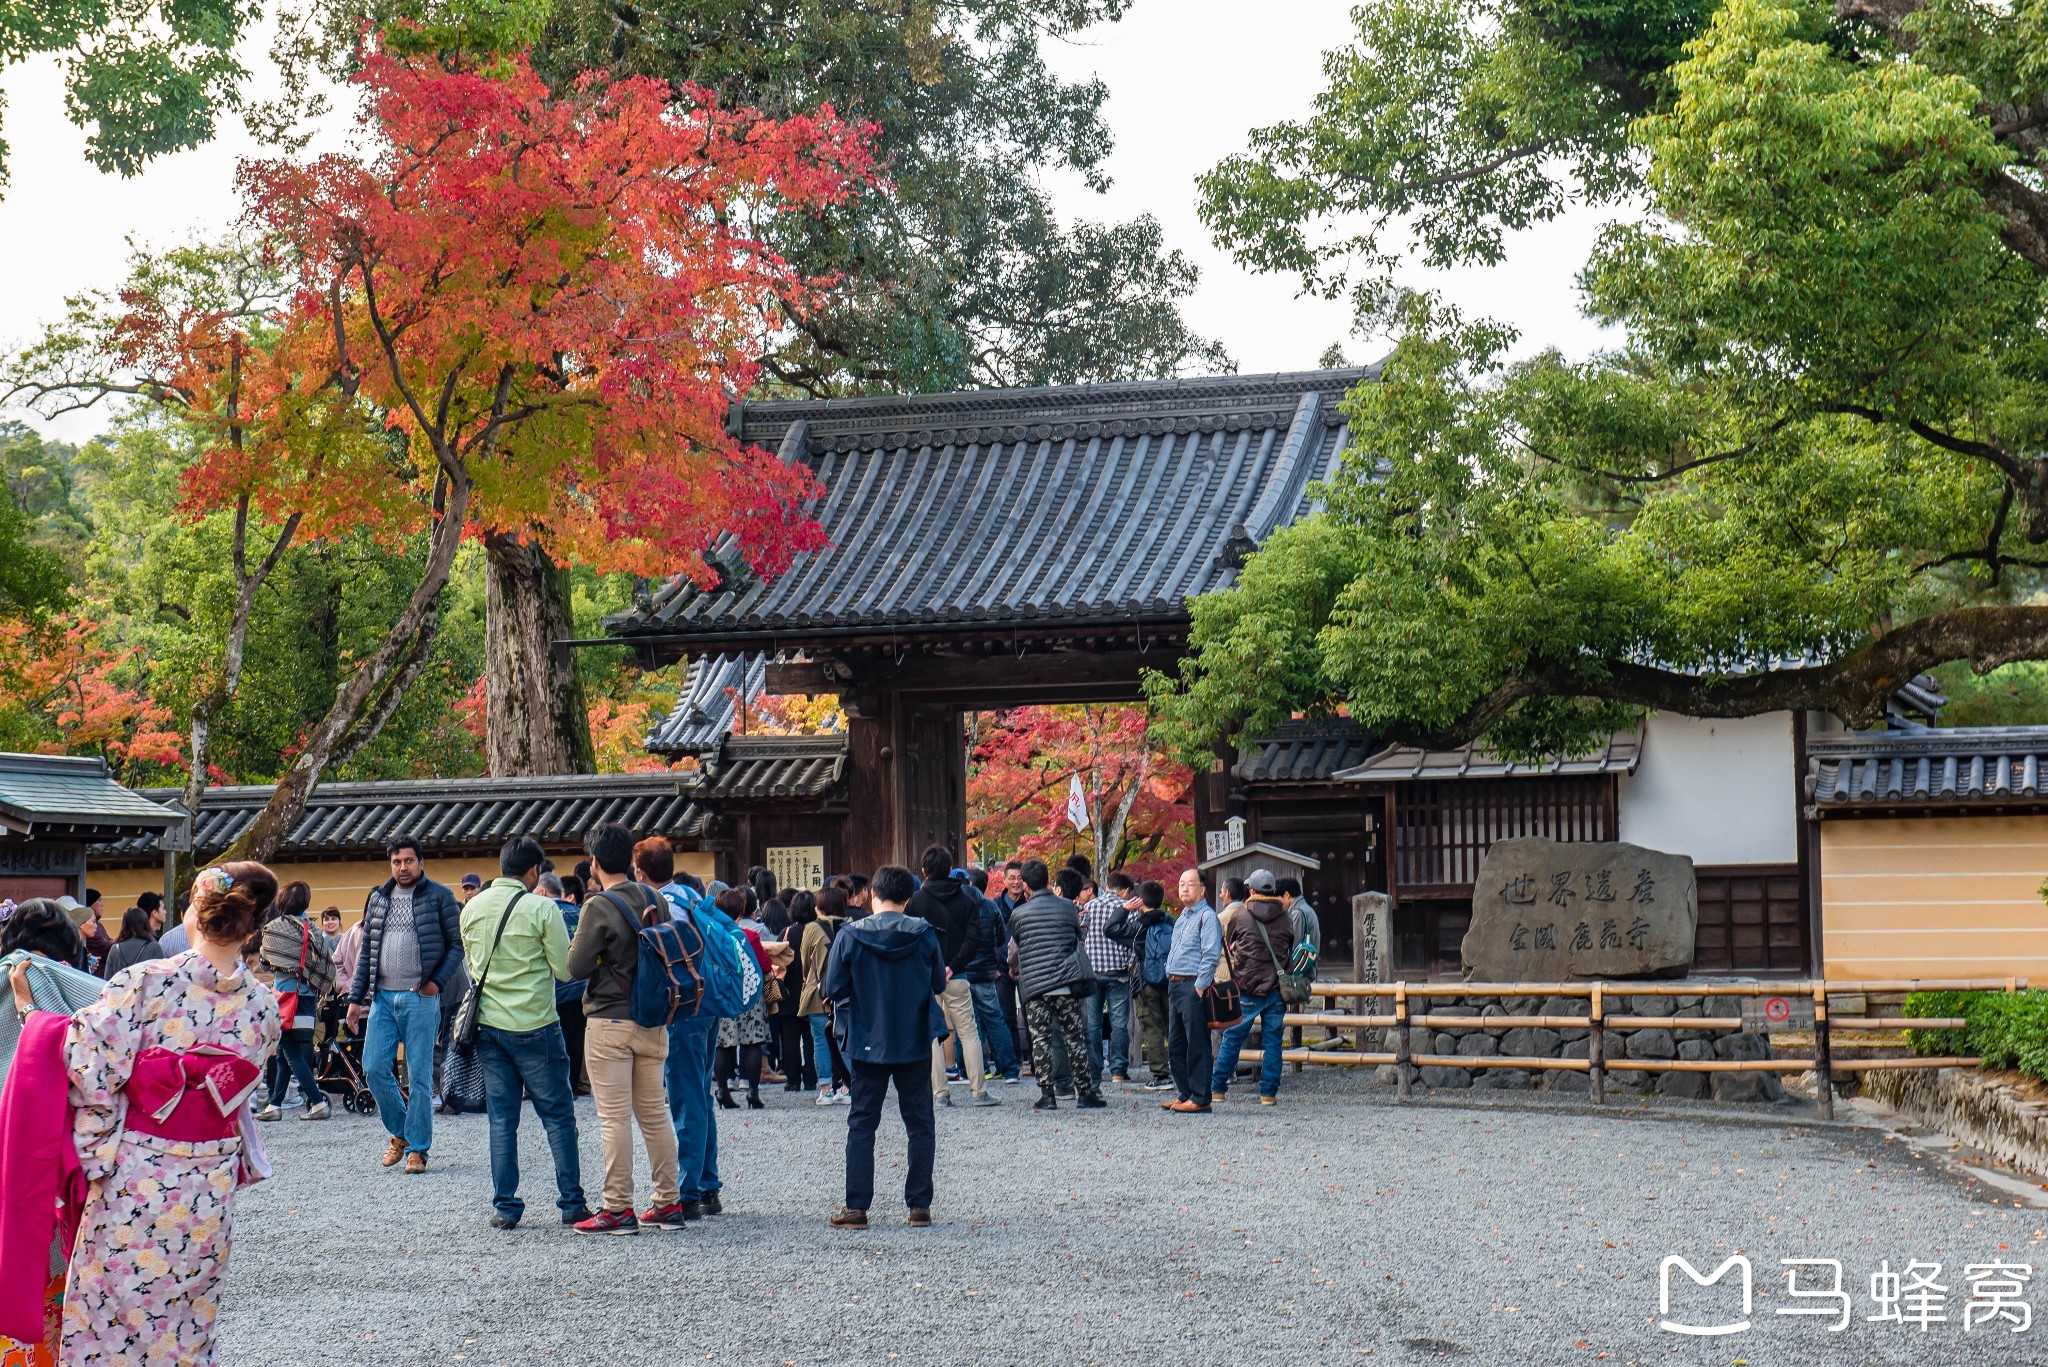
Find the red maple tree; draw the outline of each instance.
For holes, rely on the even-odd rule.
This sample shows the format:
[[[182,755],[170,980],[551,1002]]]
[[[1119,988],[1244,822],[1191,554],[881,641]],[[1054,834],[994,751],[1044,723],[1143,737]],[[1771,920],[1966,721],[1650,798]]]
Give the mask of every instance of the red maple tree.
[[[802,505],[819,492],[809,472],[742,445],[724,429],[729,397],[749,390],[770,336],[829,283],[805,279],[763,243],[769,215],[818,212],[843,199],[869,171],[868,131],[831,113],[773,121],[750,109],[722,109],[705,90],[591,74],[557,98],[517,56],[474,71],[373,47],[362,67],[364,154],[244,163],[237,178],[247,222],[283,275],[288,297],[264,318],[262,358],[233,352],[234,396],[188,383],[222,434],[192,467],[185,492],[194,511],[244,505],[270,524],[313,538],[358,528],[424,547],[413,591],[377,646],[361,659],[230,856],[268,858],[295,822],[324,770],[374,737],[428,659],[458,545],[471,534],[536,535],[554,559],[643,574],[679,569],[709,582],[706,552],[723,537],[763,575],[824,540]],[[188,357],[179,314],[131,297],[91,343],[45,350],[60,372],[41,381],[46,392],[121,385],[146,392]],[[123,378],[75,375],[81,355]]]
[[[120,677],[133,664],[136,652],[115,649],[102,642],[100,624],[84,617],[62,616],[36,627],[22,622],[0,623],[0,726],[40,752],[59,754],[97,753],[107,759],[117,776],[136,781],[180,761],[184,737],[171,726],[171,710],[153,702],[134,682]]]
[[[1088,854],[1100,871],[1122,867],[1134,877],[1170,879],[1188,860],[1194,843],[1190,769],[1149,744],[1147,710],[1131,703],[1025,707],[972,717],[967,801],[969,835],[979,857],[1039,857],[1055,864],[1078,852]],[[1079,831],[1068,818],[1069,793],[1078,775],[1091,826]]]

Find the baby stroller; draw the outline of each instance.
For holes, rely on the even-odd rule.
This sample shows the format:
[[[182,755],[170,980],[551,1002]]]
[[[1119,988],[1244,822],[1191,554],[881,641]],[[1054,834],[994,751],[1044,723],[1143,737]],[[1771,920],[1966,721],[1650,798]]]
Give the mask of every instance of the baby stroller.
[[[346,999],[335,993],[322,1004],[320,1018],[328,1033],[316,1060],[316,1079],[323,1093],[336,1094],[346,1110],[366,1114],[375,1112],[375,1100],[367,1085],[362,1063],[363,1033],[346,1022]]]

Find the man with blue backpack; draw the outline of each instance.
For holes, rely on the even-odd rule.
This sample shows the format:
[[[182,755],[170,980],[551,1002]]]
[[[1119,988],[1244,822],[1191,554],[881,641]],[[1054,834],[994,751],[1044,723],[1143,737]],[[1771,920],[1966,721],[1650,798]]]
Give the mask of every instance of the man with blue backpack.
[[[988,872],[980,867],[952,871],[975,896],[979,926],[976,950],[959,975],[967,981],[977,1024],[983,1040],[985,1060],[992,1075],[1009,1084],[1018,1083],[1020,1067],[1016,1044],[1003,1013],[999,993],[1000,977],[1007,958],[1010,937],[1004,910],[987,895]]]
[[[740,1014],[752,1004],[740,956],[746,953],[739,928],[710,898],[675,873],[673,850],[666,839],[658,836],[641,841],[634,849],[634,867],[643,881],[657,888],[678,924],[692,926],[704,947],[698,967],[704,995],[697,1013],[671,1023],[665,1081],[678,1152],[681,1205],[686,1220],[723,1213],[722,1181],[719,1175],[715,1113],[712,1100],[712,1062],[719,1019]],[[757,974],[752,992],[761,991]]]
[[[590,831],[585,842],[597,888],[586,898],[568,957],[569,973],[586,981],[586,1061],[599,1118],[604,1166],[602,1211],[573,1226],[581,1234],[636,1234],[642,1226],[657,1230],[682,1229],[685,1219],[679,1192],[676,1132],[667,1108],[664,1073],[669,1047],[668,1020],[680,1012],[682,989],[673,982],[655,982],[651,975],[666,961],[687,956],[671,916],[659,913],[653,926],[647,916],[656,895],[631,878],[634,838],[625,826],[608,821]],[[653,1207],[636,1216],[634,1209],[633,1130],[636,1121],[648,1153],[654,1191]]]

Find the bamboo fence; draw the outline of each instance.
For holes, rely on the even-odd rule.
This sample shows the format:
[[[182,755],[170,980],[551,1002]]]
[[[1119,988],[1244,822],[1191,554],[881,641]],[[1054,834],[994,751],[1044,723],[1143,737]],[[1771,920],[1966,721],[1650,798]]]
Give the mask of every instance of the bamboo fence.
[[[1832,1017],[1829,998],[1923,991],[2019,991],[2027,987],[2024,978],[1907,980],[1808,980],[1762,983],[1705,982],[1315,983],[1313,993],[1334,1007],[1345,1001],[1391,1001],[1391,1012],[1304,1011],[1287,1013],[1283,1024],[1293,1032],[1282,1058],[1299,1068],[1305,1065],[1394,1065],[1399,1097],[1409,1098],[1417,1068],[1428,1066],[1586,1072],[1593,1102],[1604,1105],[1606,1075],[1611,1072],[1813,1072],[1820,1116],[1834,1118],[1833,1072],[1979,1066],[1980,1059],[1960,1057],[1836,1057],[1832,1036],[1834,1027],[1871,1031],[1964,1028],[1962,1018]],[[1611,1029],[1725,1030],[1742,1028],[1744,1016],[1697,1017],[1609,1015],[1607,1000],[1650,996],[1811,998],[1813,1014],[1811,1059],[1606,1059],[1606,1032]],[[1443,1055],[1414,1052],[1412,1033],[1416,1026],[1495,1029],[1538,1028],[1587,1030],[1587,1058]],[[1588,1015],[1480,1015],[1410,1011],[1413,1000],[1473,997],[1559,997],[1588,999]],[[1352,1032],[1352,1050],[1307,1047],[1302,1032],[1305,1027]],[[1396,1047],[1390,1052],[1365,1049],[1365,1030],[1394,1030]]]

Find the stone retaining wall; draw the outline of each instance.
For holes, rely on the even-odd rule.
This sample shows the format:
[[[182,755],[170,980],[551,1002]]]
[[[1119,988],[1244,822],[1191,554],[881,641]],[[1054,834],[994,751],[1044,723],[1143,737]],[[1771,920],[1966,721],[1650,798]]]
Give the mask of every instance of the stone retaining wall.
[[[1982,1074],[1973,1069],[1874,1070],[1865,1074],[1863,1094],[1968,1146],[2040,1177],[2048,1175],[2048,1110],[1996,1076]]]
[[[1420,1018],[1424,1011],[1439,1015],[1494,1017],[1517,1016],[1590,1017],[1590,1002],[1584,998],[1503,998],[1481,997],[1411,999],[1413,1054],[1472,1057],[1496,1056],[1585,1059],[1589,1050],[1587,1028],[1429,1026]],[[1606,1060],[1752,1060],[1772,1057],[1767,1035],[1734,1029],[1688,1030],[1653,1027],[1604,1030]],[[1609,1071],[1606,1084],[1609,1093],[1652,1092],[1666,1096],[1732,1102],[1782,1100],[1785,1094],[1777,1073],[1744,1071]],[[1427,1088],[1532,1089],[1566,1093],[1590,1091],[1589,1076],[1583,1071],[1430,1065],[1419,1067],[1420,1082]],[[1602,997],[1605,1015],[1685,1019],[1729,1015],[1727,1000],[1692,996],[1627,996],[1613,994]],[[1394,1050],[1399,1032],[1386,1029],[1382,1048]],[[1380,1080],[1391,1085],[1395,1080],[1392,1066],[1378,1069]]]

